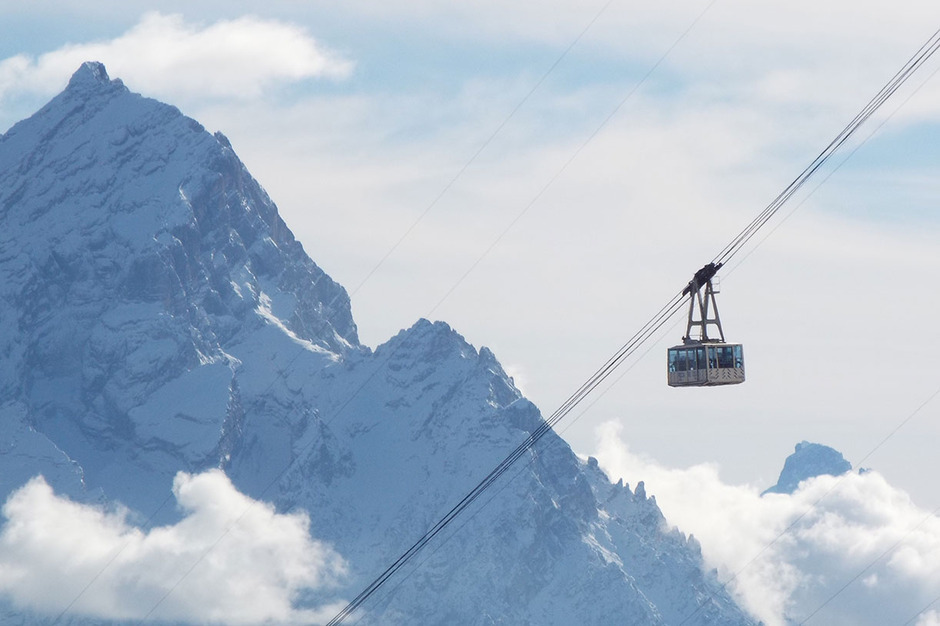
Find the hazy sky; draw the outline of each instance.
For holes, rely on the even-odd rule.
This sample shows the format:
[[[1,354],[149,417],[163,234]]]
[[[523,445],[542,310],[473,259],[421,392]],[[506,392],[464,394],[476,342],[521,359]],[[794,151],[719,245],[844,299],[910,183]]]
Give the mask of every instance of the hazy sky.
[[[362,340],[374,347],[421,317],[446,320],[477,347],[488,345],[545,414],[551,413],[795,177],[940,25],[940,6],[933,2],[680,0],[664,4],[617,0],[469,1],[219,2],[115,2],[2,2],[0,9],[0,131],[29,115],[59,90],[83,60],[100,60],[133,90],[169,102],[229,139],[315,261],[350,291]],[[670,389],[665,384],[665,347],[680,341],[684,327],[673,326],[580,418],[574,413],[558,428],[578,453],[613,456],[603,437],[614,424],[628,449],[658,467],[685,468],[708,462],[725,483],[760,490],[774,483],[784,459],[801,439],[824,443],[879,473],[927,512],[940,504],[937,482],[940,397],[924,405],[940,388],[940,215],[935,204],[940,192],[940,81],[940,56],[914,77],[721,275],[720,309],[727,339],[745,343],[748,383],[725,389]]]

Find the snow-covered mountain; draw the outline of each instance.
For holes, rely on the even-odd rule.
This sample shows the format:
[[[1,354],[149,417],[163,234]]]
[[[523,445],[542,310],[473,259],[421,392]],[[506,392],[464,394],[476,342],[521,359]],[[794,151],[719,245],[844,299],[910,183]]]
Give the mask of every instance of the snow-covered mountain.
[[[345,559],[347,571],[331,592],[333,599],[350,600],[542,423],[539,410],[522,396],[488,348],[476,349],[445,323],[421,320],[373,351],[359,343],[347,293],[309,258],[221,133],[213,135],[172,107],[133,93],[96,63],[85,63],[62,94],[0,138],[0,493],[4,498],[39,473],[56,492],[79,502],[128,506],[142,526],[175,522],[182,513],[167,504],[176,473],[222,468],[242,494],[273,503],[279,512],[308,512],[311,532]],[[703,565],[698,543],[670,527],[642,485],[612,484],[592,459],[580,460],[553,432],[365,606],[361,624],[635,624],[752,625]],[[32,612],[4,588],[3,623],[51,624],[56,617]],[[322,600],[298,596],[299,604]]]
[[[802,441],[795,446],[794,453],[787,457],[777,483],[763,492],[764,494],[771,493],[782,493],[791,494],[795,492],[801,482],[819,476],[827,475],[838,476],[852,470],[852,466],[839,451],[821,444]]]

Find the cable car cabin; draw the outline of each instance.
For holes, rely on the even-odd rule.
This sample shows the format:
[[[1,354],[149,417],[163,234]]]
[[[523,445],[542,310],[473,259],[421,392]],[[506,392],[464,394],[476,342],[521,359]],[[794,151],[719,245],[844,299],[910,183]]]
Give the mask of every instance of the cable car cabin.
[[[741,383],[745,381],[745,374],[742,344],[731,344],[720,342],[695,342],[669,348],[667,352],[668,374],[668,385],[674,387],[697,386],[715,386]]]
[[[667,350],[667,383],[671,387],[712,386],[744,383],[745,379],[743,344],[726,343],[717,307],[715,294],[719,292],[713,281],[722,264],[713,262],[698,270],[681,294],[690,296],[688,323],[682,345],[672,347]],[[709,338],[708,333],[710,326],[717,330],[718,338]]]

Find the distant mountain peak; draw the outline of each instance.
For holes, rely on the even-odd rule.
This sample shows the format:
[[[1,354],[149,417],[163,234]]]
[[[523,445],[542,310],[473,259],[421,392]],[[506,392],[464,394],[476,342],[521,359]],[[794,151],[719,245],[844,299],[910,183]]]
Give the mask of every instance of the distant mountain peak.
[[[198,305],[212,315],[260,307],[264,291],[288,290],[290,296],[275,300],[275,312],[300,338],[312,340],[340,352],[359,343],[345,290],[322,272],[308,257],[280,217],[275,205],[246,169],[223,134],[210,135],[201,124],[181,113],[177,108],[129,91],[119,79],[111,79],[103,63],[88,61],[77,68],[66,89],[33,116],[16,124],[0,141],[0,217],[5,222],[0,246],[22,252],[22,260],[32,267],[17,273],[28,278],[29,270],[47,266],[51,258],[63,277],[76,275],[101,286],[101,265],[108,265],[115,278],[103,287],[148,300],[176,295],[174,314],[191,308],[186,299],[197,293],[205,297]],[[226,336],[216,329],[206,335]]]
[[[110,85],[112,82],[103,63],[95,61],[87,61],[82,64],[73,74],[68,84],[68,89],[86,89],[90,87],[96,87],[100,85]]]
[[[852,470],[852,466],[843,456],[840,452],[830,447],[820,444],[803,441],[795,445],[795,451],[786,460],[776,485],[769,488],[763,493],[783,493],[790,494],[796,491],[802,481],[822,475],[837,476]]]

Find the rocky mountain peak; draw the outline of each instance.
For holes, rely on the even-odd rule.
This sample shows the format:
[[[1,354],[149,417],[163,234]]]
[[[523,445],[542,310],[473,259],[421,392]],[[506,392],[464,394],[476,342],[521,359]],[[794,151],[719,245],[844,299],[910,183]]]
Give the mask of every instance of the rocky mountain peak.
[[[843,456],[840,452],[830,447],[820,444],[803,441],[795,446],[794,453],[787,457],[777,483],[763,493],[782,493],[791,494],[798,488],[800,483],[811,478],[823,475],[837,476],[852,470],[852,465]]]
[[[75,72],[70,79],[67,88],[68,91],[85,91],[103,86],[110,86],[112,82],[103,63],[93,61],[89,61],[83,63]],[[114,83],[120,85],[122,81],[114,81]]]

